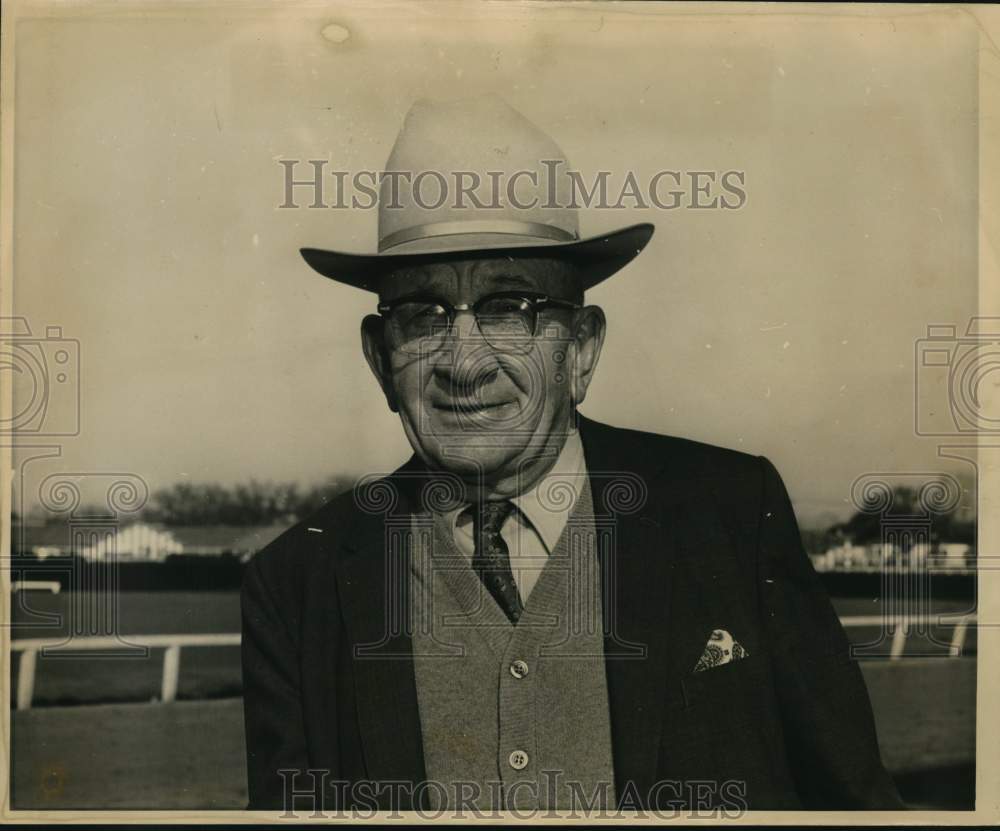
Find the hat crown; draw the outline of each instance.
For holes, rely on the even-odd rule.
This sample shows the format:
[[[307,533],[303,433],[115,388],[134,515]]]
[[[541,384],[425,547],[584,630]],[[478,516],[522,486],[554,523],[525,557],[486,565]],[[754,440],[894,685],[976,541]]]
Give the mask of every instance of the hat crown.
[[[652,224],[642,223],[581,240],[574,197],[581,182],[575,182],[566,155],[552,138],[496,94],[441,103],[423,99],[411,106],[387,161],[378,199],[379,240],[377,253],[356,253],[317,248],[301,248],[302,257],[319,273],[343,283],[374,292],[380,291],[384,279],[410,264],[434,262],[443,258],[554,257],[572,261],[582,289],[586,290],[620,270],[644,249],[654,231]]]
[[[572,196],[568,160],[556,141],[496,94],[489,95],[444,102],[419,99],[409,110],[385,166],[386,175],[379,186],[379,253],[417,252],[474,238],[479,245],[494,237],[505,245],[558,243],[580,238],[577,212],[570,204]]]

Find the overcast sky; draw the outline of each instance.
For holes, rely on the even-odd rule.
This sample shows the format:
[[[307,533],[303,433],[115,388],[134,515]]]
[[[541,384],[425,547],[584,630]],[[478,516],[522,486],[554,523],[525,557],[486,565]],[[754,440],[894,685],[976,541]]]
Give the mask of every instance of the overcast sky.
[[[391,470],[410,454],[401,427],[386,407],[360,353],[358,326],[374,297],[321,278],[300,260],[299,246],[373,250],[377,237],[374,211],[282,210],[282,158],[324,158],[340,170],[381,169],[411,101],[496,92],[557,139],[576,169],[649,177],[660,170],[745,170],[748,201],[741,210],[584,210],[580,221],[585,235],[648,220],[657,232],[642,257],[591,294],[607,311],[610,328],[599,372],[583,411],[597,420],[717,443],[770,457],[780,470],[805,525],[848,513],[851,482],[866,472],[955,470],[937,459],[937,439],[914,435],[915,345],[931,323],[965,326],[976,304],[976,31],[958,10],[849,10],[837,17],[809,12],[725,15],[671,13],[670,8],[441,5],[369,12],[354,6],[251,12],[81,16],[21,21],[17,33],[14,306],[38,335],[54,324],[80,343],[81,436],[63,440],[61,459],[36,464],[26,481],[52,471],[133,471],[155,488],[179,481],[318,480],[334,473]],[[924,405],[941,415],[946,393],[938,376],[923,382]]]

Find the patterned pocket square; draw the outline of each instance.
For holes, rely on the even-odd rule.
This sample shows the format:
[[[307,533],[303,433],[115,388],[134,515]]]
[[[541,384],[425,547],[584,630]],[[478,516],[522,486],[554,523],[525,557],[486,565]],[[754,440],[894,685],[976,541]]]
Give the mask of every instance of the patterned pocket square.
[[[694,672],[701,672],[734,661],[740,660],[750,655],[742,645],[735,641],[730,633],[725,630],[718,629],[712,631],[703,653],[694,668]]]

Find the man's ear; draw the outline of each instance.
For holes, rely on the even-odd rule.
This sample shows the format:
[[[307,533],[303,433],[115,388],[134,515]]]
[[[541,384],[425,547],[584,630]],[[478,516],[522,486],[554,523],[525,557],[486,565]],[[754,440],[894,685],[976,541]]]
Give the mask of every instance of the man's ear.
[[[377,315],[368,315],[363,319],[361,327],[362,344],[364,355],[386,398],[388,406],[392,412],[398,412],[389,356],[384,339],[384,319]]]
[[[606,328],[606,319],[603,311],[599,306],[589,305],[582,308],[576,312],[574,331],[574,337],[576,345],[576,361],[573,370],[573,402],[576,407],[584,401],[589,386],[596,370],[604,340]]]

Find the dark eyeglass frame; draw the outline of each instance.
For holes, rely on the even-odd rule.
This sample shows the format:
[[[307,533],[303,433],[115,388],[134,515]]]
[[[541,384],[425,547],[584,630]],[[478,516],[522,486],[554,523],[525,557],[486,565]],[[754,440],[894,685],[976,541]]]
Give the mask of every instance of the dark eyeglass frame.
[[[423,292],[418,292],[396,298],[390,301],[378,304],[377,311],[384,318],[388,320],[395,308],[405,303],[418,302],[425,302],[438,305],[447,315],[447,326],[442,326],[442,344],[446,335],[453,330],[456,316],[458,311],[472,311],[476,320],[476,326],[485,340],[496,348],[503,348],[504,343],[496,344],[480,328],[480,311],[488,302],[500,299],[516,300],[525,304],[531,313],[532,331],[526,334],[525,338],[533,338],[537,335],[539,312],[547,308],[557,308],[576,310],[583,308],[581,304],[550,297],[542,293],[527,292],[518,290],[510,290],[491,293],[480,298],[474,303],[453,304],[438,296]],[[419,347],[415,350],[407,349],[406,345],[400,344],[396,347],[404,351],[420,351]]]

